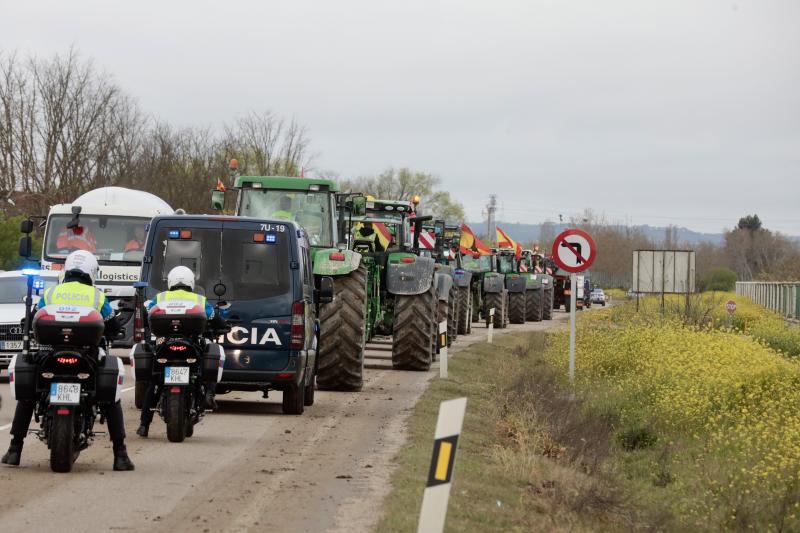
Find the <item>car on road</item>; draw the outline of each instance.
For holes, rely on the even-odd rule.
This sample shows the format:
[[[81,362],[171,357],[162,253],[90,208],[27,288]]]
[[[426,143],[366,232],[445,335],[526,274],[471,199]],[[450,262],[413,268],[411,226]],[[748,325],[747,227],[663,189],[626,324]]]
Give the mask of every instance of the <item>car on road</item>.
[[[155,217],[150,224],[141,273],[141,281],[137,286],[137,307],[136,330],[145,339],[153,339],[145,328],[143,303],[166,289],[167,273],[177,265],[188,266],[196,275],[196,290],[213,302],[230,304],[224,315],[232,330],[216,340],[225,350],[225,362],[217,393],[224,394],[233,391],[261,391],[266,398],[270,389],[283,391],[283,413],[302,414],[304,407],[314,404],[315,379],[318,367],[319,305],[333,300],[333,280],[328,277],[318,278],[316,287],[311,265],[311,246],[306,232],[296,222],[243,217],[171,215]]]
[[[599,288],[596,288],[591,290],[590,296],[592,303],[598,303],[603,306],[607,305],[606,304],[606,297],[603,290]]]
[[[23,331],[22,322],[25,316],[25,301],[27,290],[27,279],[22,270],[0,272],[0,369],[7,368],[13,356],[22,350],[23,342]],[[33,302],[35,306],[44,290],[58,284],[59,273],[48,271],[40,271],[34,277]],[[35,346],[35,341],[31,340],[32,346]]]

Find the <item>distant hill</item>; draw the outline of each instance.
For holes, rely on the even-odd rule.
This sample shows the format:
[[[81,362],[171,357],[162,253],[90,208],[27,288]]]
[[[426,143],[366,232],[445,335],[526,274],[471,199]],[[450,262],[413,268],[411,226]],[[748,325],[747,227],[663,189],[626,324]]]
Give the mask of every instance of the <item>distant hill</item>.
[[[526,242],[535,242],[539,240],[542,224],[524,224],[499,221],[496,223],[514,239]],[[720,244],[724,242],[724,237],[722,233],[706,233],[698,232],[682,227],[676,228],[678,243],[690,245],[705,242]],[[630,228],[640,231],[647,237],[657,242],[664,240],[666,227],[656,227],[648,225],[637,225]],[[483,236],[486,232],[486,221],[481,222],[470,222],[466,223],[477,233]],[[558,233],[571,226],[567,224],[554,224],[554,233]],[[624,226],[617,226],[624,229]]]

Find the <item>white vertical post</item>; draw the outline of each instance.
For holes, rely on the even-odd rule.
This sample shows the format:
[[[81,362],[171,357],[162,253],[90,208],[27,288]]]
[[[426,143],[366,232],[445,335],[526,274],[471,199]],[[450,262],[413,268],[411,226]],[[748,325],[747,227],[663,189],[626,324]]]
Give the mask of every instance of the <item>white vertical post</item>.
[[[447,319],[438,324],[438,332],[437,341],[440,346],[440,378],[448,378],[448,352],[447,341],[448,343],[447,334]]]
[[[575,346],[576,324],[576,305],[577,299],[576,274],[572,273],[570,276],[570,285],[571,289],[570,298],[570,307],[571,311],[570,318],[569,360],[569,374],[570,382],[574,384],[575,370]]]
[[[489,320],[487,343],[492,343],[493,339],[493,330],[494,322],[495,308],[491,308],[489,311]]]
[[[418,533],[441,533],[444,529],[447,508],[459,437],[462,429],[467,401],[467,397],[442,402],[440,406],[435,435],[434,449],[426,487],[424,493],[418,526]]]

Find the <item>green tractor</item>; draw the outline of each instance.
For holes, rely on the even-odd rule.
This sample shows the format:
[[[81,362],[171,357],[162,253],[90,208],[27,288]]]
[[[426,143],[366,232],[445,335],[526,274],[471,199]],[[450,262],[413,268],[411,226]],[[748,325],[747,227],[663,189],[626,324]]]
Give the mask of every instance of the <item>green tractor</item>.
[[[465,268],[462,254],[460,253],[461,229],[460,224],[450,225],[446,224],[444,230],[443,248],[447,251],[447,259],[454,265],[454,280],[456,288],[457,299],[456,334],[471,334],[473,309],[472,273]]]
[[[322,306],[320,313],[320,326],[318,354],[317,387],[324,390],[360,390],[363,384],[364,351],[366,339],[367,287],[367,265],[360,254],[349,249],[346,244],[353,216],[364,215],[366,197],[337,193],[337,184],[330,180],[272,176],[236,176],[233,189],[237,191],[235,214],[271,220],[292,220],[298,222],[307,233],[312,247],[312,270],[317,288],[321,277],[328,276],[334,278],[335,300]],[[212,208],[218,210],[224,209],[224,191],[214,190],[212,194]]]
[[[484,278],[487,273],[491,273],[493,269],[493,257],[490,255],[478,255],[477,257],[469,253],[461,254],[461,265],[466,274],[469,274],[469,282],[471,306],[471,322],[478,322],[481,320],[488,322],[487,308],[485,308],[485,303]],[[499,318],[499,307],[496,307],[497,311]],[[500,321],[495,322],[498,326]]]
[[[525,320],[530,321],[552,320],[553,286],[553,279],[543,268],[545,258],[531,250],[523,250],[520,262],[520,273],[526,280],[526,311]]]
[[[437,288],[441,282],[432,257],[420,254],[419,237],[422,227],[431,217],[414,217],[414,203],[403,201],[371,199],[366,202],[366,214],[352,218],[355,230],[352,241],[353,249],[361,255],[367,272],[368,304],[366,337],[369,341],[374,335],[389,335],[393,336],[392,349],[392,364],[395,369],[414,370],[428,370],[435,356],[437,341]],[[412,221],[415,229],[413,238],[411,229]],[[365,233],[372,238],[365,238]]]
[[[528,279],[520,271],[520,263],[517,259],[515,250],[508,248],[494,249],[495,254],[494,258],[495,272],[501,276],[504,282],[507,293],[506,312],[508,322],[515,324],[524,324],[528,313]]]
[[[447,320],[447,344],[448,348],[456,339],[459,333],[459,319],[462,314],[461,305],[464,291],[459,289],[459,282],[463,283],[462,279],[465,273],[463,268],[457,277],[457,270],[460,265],[460,256],[453,250],[453,241],[456,235],[452,225],[448,227],[444,220],[437,220],[431,224],[424,224],[422,228],[423,232],[420,236],[420,244],[426,238],[427,247],[420,245],[420,255],[433,257],[435,264],[435,284],[437,289],[438,305],[437,318],[439,322]],[[464,305],[467,309],[471,302],[465,300]],[[469,321],[470,327],[466,332],[472,329]]]

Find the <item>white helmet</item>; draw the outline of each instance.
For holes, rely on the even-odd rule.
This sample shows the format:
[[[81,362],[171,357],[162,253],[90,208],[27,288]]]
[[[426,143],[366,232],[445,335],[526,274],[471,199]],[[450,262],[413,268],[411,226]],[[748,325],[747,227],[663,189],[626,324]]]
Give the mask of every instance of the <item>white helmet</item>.
[[[96,257],[90,252],[82,250],[78,250],[71,252],[65,259],[64,268],[64,272],[77,271],[87,275],[90,279],[92,284],[94,284],[98,269],[98,263]]]
[[[195,289],[195,277],[193,272],[187,266],[176,266],[168,272],[167,285],[170,290],[177,286],[183,286],[187,287],[192,291]]]

